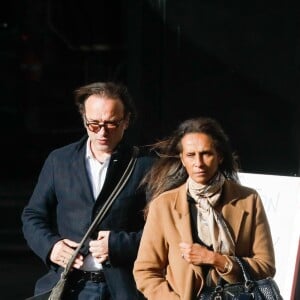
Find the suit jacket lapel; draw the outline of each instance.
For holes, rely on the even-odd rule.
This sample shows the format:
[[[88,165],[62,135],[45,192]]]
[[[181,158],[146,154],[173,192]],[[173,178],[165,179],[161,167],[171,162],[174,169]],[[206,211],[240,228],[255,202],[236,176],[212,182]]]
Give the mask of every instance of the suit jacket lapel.
[[[132,148],[124,146],[125,145],[120,145],[112,155],[107,172],[106,178],[102,189],[96,201],[96,207],[102,206],[110,195],[122,176],[131,158],[132,152]]]
[[[94,201],[94,200],[91,183],[88,176],[85,159],[86,155],[86,148],[87,136],[83,137],[78,145],[77,152],[78,150],[78,155],[75,155],[72,164],[72,170],[70,170],[70,172],[76,179],[79,183],[78,184],[82,189],[82,195],[86,195],[86,199],[89,201]]]

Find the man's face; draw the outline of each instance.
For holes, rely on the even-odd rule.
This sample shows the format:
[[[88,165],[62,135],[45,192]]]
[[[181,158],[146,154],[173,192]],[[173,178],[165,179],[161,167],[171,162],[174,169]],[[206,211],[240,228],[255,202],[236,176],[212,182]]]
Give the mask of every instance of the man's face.
[[[124,133],[128,126],[128,116],[125,120],[124,104],[118,99],[113,99],[105,97],[98,95],[90,95],[85,102],[85,122],[86,129],[91,141],[91,147],[93,152],[97,153],[111,153],[120,141],[122,140]]]
[[[205,134],[201,133],[188,133],[183,137],[181,141],[182,147],[182,152],[180,155],[182,163],[185,167],[187,172],[192,179],[196,182],[204,185],[215,175],[218,170],[219,165],[222,161],[217,152],[213,144],[211,137]]]

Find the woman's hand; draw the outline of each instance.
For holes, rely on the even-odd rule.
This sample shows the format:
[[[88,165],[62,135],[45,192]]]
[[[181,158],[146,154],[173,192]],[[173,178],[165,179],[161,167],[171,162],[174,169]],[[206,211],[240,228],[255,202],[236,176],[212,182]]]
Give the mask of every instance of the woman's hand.
[[[192,244],[189,244],[183,242],[179,244],[180,250],[182,254],[182,258],[186,260],[189,263],[191,263],[195,265],[210,264],[212,263],[212,257],[214,254],[214,252],[207,249],[206,247],[196,243]]]
[[[227,272],[231,270],[232,266],[229,260],[227,260],[225,256],[219,253],[210,250],[206,247],[196,243],[191,244],[183,242],[179,244],[180,250],[182,254],[182,258],[186,260],[189,263],[196,265],[204,265],[202,264],[210,265],[216,268],[221,272]]]

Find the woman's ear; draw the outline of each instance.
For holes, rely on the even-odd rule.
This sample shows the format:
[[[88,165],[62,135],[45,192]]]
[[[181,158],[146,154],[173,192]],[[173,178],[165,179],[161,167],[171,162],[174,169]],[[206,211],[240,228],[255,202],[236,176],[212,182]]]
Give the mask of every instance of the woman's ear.
[[[219,155],[218,157],[219,159],[219,164],[222,164],[223,162],[223,157]]]

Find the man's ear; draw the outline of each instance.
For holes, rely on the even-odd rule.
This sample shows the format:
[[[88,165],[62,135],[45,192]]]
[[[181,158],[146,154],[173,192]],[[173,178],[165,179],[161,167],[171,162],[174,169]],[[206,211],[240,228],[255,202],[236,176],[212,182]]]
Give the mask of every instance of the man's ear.
[[[131,113],[128,113],[127,116],[126,116],[124,121],[126,129],[129,127]]]

